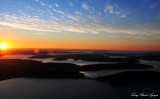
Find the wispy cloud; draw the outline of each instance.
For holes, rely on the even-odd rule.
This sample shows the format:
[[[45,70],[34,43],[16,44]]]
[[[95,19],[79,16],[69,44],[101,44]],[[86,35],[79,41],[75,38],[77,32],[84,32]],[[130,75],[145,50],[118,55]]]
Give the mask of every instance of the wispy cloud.
[[[38,35],[43,35],[45,33],[34,33]]]
[[[157,7],[157,4],[152,4],[148,6],[149,9],[153,9]]]
[[[0,27],[9,27],[19,29],[28,30],[38,32],[53,32],[51,33],[58,32],[64,32],[64,31],[76,33],[88,33],[92,34],[109,33],[115,34],[120,33],[131,35],[135,34],[140,35],[138,34],[149,35],[155,35],[159,37],[160,37],[160,31],[159,24],[155,25],[151,23],[142,23],[125,21],[121,22],[123,23],[114,21],[110,22],[105,22],[105,20],[101,20],[99,17],[92,15],[88,14],[84,15],[83,13],[79,11],[75,11],[74,13],[68,13],[63,10],[61,10],[56,7],[61,7],[57,4],[50,5],[39,0],[35,0],[38,4],[45,7],[45,10],[43,9],[36,10],[29,6],[28,8],[31,12],[32,10],[33,15],[29,15],[25,13],[22,9],[17,12],[21,14],[19,15],[10,14],[4,13],[6,14],[0,14]],[[100,15],[105,13],[119,17],[123,17],[124,19],[128,16],[127,15],[118,5],[114,4],[107,4],[105,5],[107,6],[103,7],[102,12],[98,12],[99,14]],[[82,8],[87,11],[94,10],[94,7],[93,7],[86,3],[82,3]],[[44,15],[45,17],[46,18],[41,17],[41,13],[43,17]],[[157,15],[157,19],[158,19],[160,15]]]
[[[59,4],[55,4],[56,7],[59,7]]]
[[[49,8],[52,8],[52,5],[49,5]]]
[[[74,21],[80,21],[80,19],[78,17],[69,15],[70,14],[66,14],[65,12],[59,10],[53,9],[52,8],[53,11],[66,17]]]
[[[82,6],[82,8],[90,14],[96,14],[96,8],[95,10],[94,6],[92,6],[85,2],[83,2],[81,6]]]
[[[126,17],[128,16],[121,10],[119,6],[114,4],[115,5],[107,4],[106,5],[103,11],[106,13],[118,16],[123,18]]]
[[[89,5],[86,3],[82,3],[82,8],[86,9],[84,10],[89,10]]]
[[[80,33],[87,33],[98,34],[103,32],[112,33],[117,33],[134,34],[144,34],[148,35],[148,33],[154,34],[156,35],[160,35],[160,29],[151,27],[152,26],[142,27],[135,27],[137,28],[129,27],[120,27],[120,25],[118,25],[106,24],[95,18],[88,17],[87,21],[88,20],[89,21],[88,24],[85,24],[80,22],[76,24],[71,24],[60,22],[59,22],[56,20],[46,20],[33,17],[21,16],[22,17],[16,16],[15,16],[4,14],[0,14],[0,26],[7,26],[9,27],[21,29],[34,31],[49,32],[60,32],[64,31]],[[60,12],[63,14],[65,13]]]
[[[36,31],[51,32],[55,32],[60,31],[55,28],[50,26],[50,23],[47,21],[33,17],[32,18],[27,16],[23,16],[19,17],[20,16],[15,16],[4,14],[0,14],[1,19],[0,20],[0,25],[3,26],[8,26],[14,28],[28,30]],[[47,26],[44,24],[48,24]]]
[[[43,6],[47,6],[45,3],[40,0],[35,0],[35,1],[40,3],[42,7]]]
[[[69,5],[72,7],[75,5],[71,2],[69,2]]]

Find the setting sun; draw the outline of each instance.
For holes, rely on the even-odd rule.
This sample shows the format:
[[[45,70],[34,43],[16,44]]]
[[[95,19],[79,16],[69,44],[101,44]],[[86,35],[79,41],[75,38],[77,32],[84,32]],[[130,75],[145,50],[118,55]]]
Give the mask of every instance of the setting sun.
[[[1,45],[0,43],[0,49],[4,50],[8,48],[8,45],[6,43],[2,43]]]

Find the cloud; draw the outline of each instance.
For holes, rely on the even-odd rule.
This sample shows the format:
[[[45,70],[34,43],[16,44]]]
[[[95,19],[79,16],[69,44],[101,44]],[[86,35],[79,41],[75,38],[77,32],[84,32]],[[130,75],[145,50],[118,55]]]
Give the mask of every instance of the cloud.
[[[114,7],[110,5],[107,5],[106,7],[105,5],[104,12],[107,12],[111,14],[114,13],[113,9]]]
[[[89,5],[86,3],[82,3],[82,8],[86,9],[84,10],[89,10]]]
[[[38,35],[43,35],[45,33],[34,33]]]
[[[158,13],[155,17],[158,22],[160,22],[160,13]]]
[[[23,16],[19,17],[20,16],[16,16],[4,14],[0,14],[1,19],[0,20],[0,24],[1,26],[5,26],[14,28],[28,30],[35,31],[50,32],[56,32],[60,31],[56,28],[49,26],[50,24],[51,26],[50,22],[40,19],[34,17],[30,18],[32,17]],[[44,25],[47,24],[49,25]]]
[[[52,5],[48,5],[44,3],[39,0],[35,0],[42,6],[46,6],[46,9],[32,10],[31,9],[33,8],[29,7],[28,8],[30,12],[31,10],[33,14],[34,15],[28,15],[21,10],[19,10],[20,15],[8,14],[0,14],[0,27],[5,27],[9,28],[9,27],[17,29],[21,29],[31,31],[35,31],[36,33],[43,32],[53,32],[51,33],[58,32],[64,32],[64,31],[76,33],[88,33],[93,34],[108,33],[115,34],[120,33],[131,35],[135,34],[140,35],[155,35],[159,37],[160,37],[160,31],[159,24],[154,25],[150,22],[147,26],[147,23],[133,22],[126,21],[122,23],[111,20],[113,22],[109,22],[105,20],[101,20],[99,17],[89,14],[83,14],[83,13],[79,11],[75,11],[74,13],[68,13],[57,8],[53,8]],[[107,4],[102,11],[108,14],[123,18],[127,17],[127,15],[124,10],[123,10],[117,5],[115,5]],[[92,11],[92,6],[90,6],[86,3],[82,3],[82,7],[89,12]],[[97,13],[100,15],[104,14],[103,13],[98,11]],[[158,18],[160,19],[159,15],[157,15],[157,20]],[[44,18],[40,16],[44,16],[45,14],[45,18]]]
[[[53,11],[60,14],[64,15],[66,14],[62,11],[54,9],[52,9]]]
[[[40,4],[43,6],[46,6],[46,4],[41,1],[40,0]]]
[[[148,6],[149,9],[153,9],[157,7],[157,4],[152,4]]]
[[[75,5],[71,2],[69,2],[69,5],[72,7]]]
[[[77,17],[76,17],[69,15],[62,11],[54,9],[52,9],[53,11],[66,17],[74,21],[79,21],[81,20]]]
[[[84,2],[83,4],[82,2],[82,8],[87,11],[88,11],[89,14],[95,14],[96,12],[96,8],[95,10],[94,6],[90,6],[88,3]]]
[[[118,5],[114,4],[115,5],[107,4],[106,4],[105,8],[103,10],[104,12],[109,14],[118,16],[119,17],[124,18],[128,16],[123,12],[125,11],[122,11],[122,10]]]
[[[57,4],[54,5],[58,8],[60,6]]]
[[[39,2],[41,5],[42,6],[47,6],[45,3],[39,0],[35,0],[35,2]]]
[[[73,16],[66,13],[60,10],[59,10],[52,8],[52,5],[46,5],[46,4],[39,0],[37,1],[41,4],[39,5],[43,5],[44,7],[44,3],[47,9],[46,10],[46,11],[43,10],[39,13],[43,12],[43,16],[45,12],[45,14],[48,13],[49,14],[49,18],[58,20],[64,18],[69,18],[65,21],[67,22],[67,20],[70,22],[80,21],[80,20],[77,16]],[[53,13],[57,13],[59,17],[59,19],[54,17],[53,15],[56,15]],[[54,4],[58,9],[59,5],[60,4],[55,3],[57,4]]]
[[[49,5],[49,8],[52,8],[52,5]]]
[[[150,34],[160,36],[160,30],[158,27],[156,28],[152,26],[141,26],[137,25],[137,27],[127,27],[127,25],[121,26],[124,24],[115,24],[105,23],[99,20],[95,17],[96,18],[90,17],[86,17],[81,16],[81,19],[85,18],[85,19],[89,20],[87,22],[87,24],[83,23],[84,20],[81,20],[82,21],[75,23],[77,24],[73,24],[61,22],[57,20],[51,19],[53,20],[47,20],[33,17],[23,16],[17,16],[4,14],[0,14],[0,27],[3,26],[26,30],[44,32],[61,32],[65,31],[72,32],[81,33],[85,33],[98,34],[103,32],[104,33],[116,33],[133,34],[141,34],[148,35]],[[64,13],[59,11],[59,13],[66,14]],[[72,20],[75,18],[71,18]]]
[[[127,15],[123,14],[119,17],[125,18],[126,16]]]

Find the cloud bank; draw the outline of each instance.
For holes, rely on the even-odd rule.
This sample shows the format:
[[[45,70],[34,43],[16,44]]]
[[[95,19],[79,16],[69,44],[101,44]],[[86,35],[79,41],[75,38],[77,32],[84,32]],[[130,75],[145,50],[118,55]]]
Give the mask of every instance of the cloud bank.
[[[97,16],[97,15],[91,15],[95,9],[95,8],[88,4],[84,2],[81,6],[84,10],[88,11],[88,14],[85,14],[79,11],[75,11],[75,12],[71,14],[66,12],[59,9],[60,5],[56,3],[56,4],[53,5],[47,4],[39,0],[35,0],[38,4],[44,8],[45,8],[45,10],[43,9],[37,10],[31,7],[28,7],[28,11],[29,9],[34,15],[30,15],[26,14],[22,9],[18,11],[20,15],[11,14],[5,13],[1,13],[0,16],[0,26],[4,26],[9,27],[20,29],[35,31],[46,32],[61,32],[68,31],[66,32],[85,33],[97,34],[104,33],[117,33],[132,34],[155,35],[159,37],[160,35],[160,31],[159,24],[141,23],[136,22],[132,22],[132,20],[127,20],[127,22],[124,18],[126,18],[130,15],[127,15],[124,10],[117,5],[107,4],[105,5],[99,15],[102,15],[102,12],[104,12],[104,14],[113,15],[117,17],[118,18],[122,18],[126,21],[121,22],[113,21],[105,21]],[[71,7],[75,6],[72,2],[68,2]],[[152,8],[156,7],[155,5],[151,5],[150,8]],[[47,18],[43,18],[40,16],[47,16]],[[55,8],[52,7],[55,6]]]

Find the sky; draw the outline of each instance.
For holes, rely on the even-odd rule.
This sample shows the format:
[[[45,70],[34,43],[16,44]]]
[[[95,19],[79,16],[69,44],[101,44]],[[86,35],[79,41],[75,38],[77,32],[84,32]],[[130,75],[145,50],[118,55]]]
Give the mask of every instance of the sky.
[[[10,48],[41,48],[76,49],[87,49],[110,50],[139,50],[156,51],[160,51],[160,0],[0,0],[0,42],[4,42],[8,44]]]

